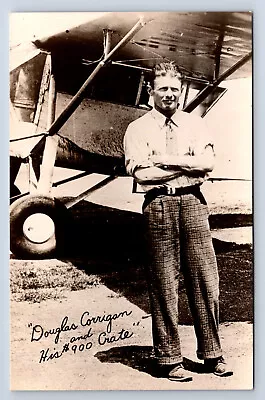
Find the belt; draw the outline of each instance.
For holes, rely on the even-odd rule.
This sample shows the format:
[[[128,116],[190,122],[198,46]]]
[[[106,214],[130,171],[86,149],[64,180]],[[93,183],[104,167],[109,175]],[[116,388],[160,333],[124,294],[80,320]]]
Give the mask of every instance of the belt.
[[[154,188],[150,190],[146,193],[146,196],[150,196],[154,197],[161,195],[178,196],[186,194],[190,194],[197,193],[200,191],[200,185],[191,185],[193,186],[181,187],[177,188],[169,187],[165,186],[157,188]]]
[[[200,185],[196,184],[198,185],[194,185],[185,187],[174,188],[165,186],[163,187],[158,188],[154,188],[150,190],[145,194],[145,198],[143,206],[143,209],[152,201],[157,197],[161,195],[168,196],[179,196],[187,194],[193,194],[197,196],[197,197],[201,199],[203,204],[206,204],[205,200],[200,190]]]

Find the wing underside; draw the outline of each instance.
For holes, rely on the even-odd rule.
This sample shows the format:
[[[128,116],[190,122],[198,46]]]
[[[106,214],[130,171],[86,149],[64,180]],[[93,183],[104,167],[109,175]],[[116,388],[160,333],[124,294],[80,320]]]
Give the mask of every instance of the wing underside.
[[[46,50],[68,54],[68,57],[75,57],[80,60],[85,59],[92,61],[99,60],[103,53],[103,30],[109,30],[111,34],[111,47],[113,48],[141,16],[147,23],[124,48],[120,50],[114,58],[114,61],[150,69],[156,62],[169,59],[176,61],[186,75],[211,81],[215,79],[252,50],[252,12],[195,12],[191,13],[161,12],[157,13],[107,13],[75,27],[67,29],[48,37],[40,38],[34,42],[37,46]],[[233,78],[249,76],[251,72],[251,60],[243,67],[234,73]],[[55,19],[57,14],[53,14]]]

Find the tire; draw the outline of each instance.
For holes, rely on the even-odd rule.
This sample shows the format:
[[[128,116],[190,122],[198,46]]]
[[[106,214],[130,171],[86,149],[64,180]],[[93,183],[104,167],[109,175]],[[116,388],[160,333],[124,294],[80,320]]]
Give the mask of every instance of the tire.
[[[64,231],[67,214],[67,209],[56,199],[50,197],[39,195],[29,195],[15,201],[10,207],[10,248],[12,252],[16,257],[29,259],[30,258],[51,258],[58,254],[63,250],[64,238]]]

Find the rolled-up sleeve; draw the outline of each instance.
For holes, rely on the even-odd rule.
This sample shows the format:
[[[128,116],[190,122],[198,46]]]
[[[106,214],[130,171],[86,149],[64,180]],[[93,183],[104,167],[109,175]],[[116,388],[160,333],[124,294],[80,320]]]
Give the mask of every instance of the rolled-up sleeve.
[[[150,158],[151,157],[150,150],[147,140],[146,140],[144,132],[141,132],[140,128],[135,123],[131,123],[128,127],[125,134],[124,139],[124,144],[125,162],[126,170],[129,175],[133,176],[136,169],[140,167],[145,168],[152,166],[154,166]]]

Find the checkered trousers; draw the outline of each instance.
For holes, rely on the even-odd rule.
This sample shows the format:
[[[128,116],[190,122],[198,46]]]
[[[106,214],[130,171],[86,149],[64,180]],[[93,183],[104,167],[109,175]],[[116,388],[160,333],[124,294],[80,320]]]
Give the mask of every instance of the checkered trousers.
[[[208,208],[202,194],[199,190],[197,194],[186,194],[179,196],[173,196],[161,195],[152,200],[143,210],[144,215],[147,226],[147,236],[149,252],[148,274],[149,292],[152,314],[152,325],[154,349],[159,364],[174,364],[182,361],[180,341],[178,330],[178,288],[180,268],[183,274],[191,312],[193,317],[195,331],[197,339],[197,357],[202,359],[219,357],[222,353],[218,332],[219,296],[219,281],[216,260],[208,220]]]

